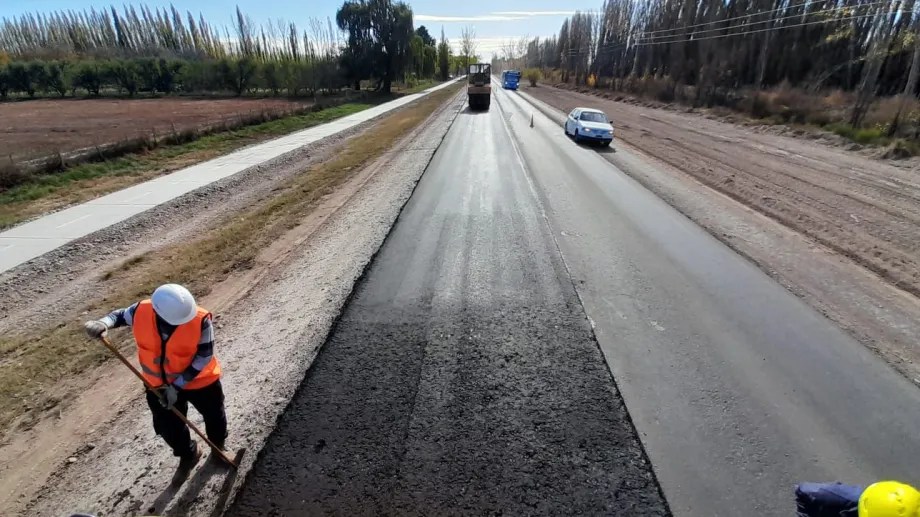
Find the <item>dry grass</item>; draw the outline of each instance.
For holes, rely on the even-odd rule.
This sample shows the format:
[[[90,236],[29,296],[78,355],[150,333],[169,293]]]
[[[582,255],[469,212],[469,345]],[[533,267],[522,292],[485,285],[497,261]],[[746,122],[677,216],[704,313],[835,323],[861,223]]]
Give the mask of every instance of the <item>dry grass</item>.
[[[258,140],[239,139],[231,147],[215,146],[204,149],[191,150],[159,160],[151,152],[145,156],[150,162],[157,161],[155,165],[148,167],[141,167],[136,171],[126,171],[113,174],[86,178],[72,181],[64,188],[51,189],[35,197],[25,196],[20,200],[5,202],[0,197],[0,231],[30,219],[71,205],[85,202],[109,193],[117,191],[174,171],[217,157],[239,147],[258,142]]]
[[[113,308],[126,306],[149,295],[156,286],[167,281],[187,284],[199,297],[208,294],[212,286],[229,278],[235,271],[253,268],[259,251],[282,236],[308,214],[322,196],[330,192],[390,148],[404,135],[423,121],[459,89],[459,85],[439,91],[383,119],[372,128],[367,138],[354,139],[335,154],[335,158],[314,166],[293,178],[279,188],[276,196],[261,205],[223,221],[196,240],[169,246],[139,258],[131,259],[103,273],[100,288],[76,313],[86,312],[95,318]],[[0,427],[28,426],[40,412],[59,403],[68,380],[110,359],[102,347],[87,340],[82,333],[82,322],[73,320],[28,336],[3,336],[0,340]],[[130,341],[120,345],[130,351]]]

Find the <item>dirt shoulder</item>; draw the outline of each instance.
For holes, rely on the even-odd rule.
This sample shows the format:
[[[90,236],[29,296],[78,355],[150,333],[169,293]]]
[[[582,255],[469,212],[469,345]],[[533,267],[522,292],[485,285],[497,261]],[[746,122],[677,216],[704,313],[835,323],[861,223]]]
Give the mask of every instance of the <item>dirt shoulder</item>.
[[[920,237],[920,179],[913,172],[843,150],[831,148],[805,139],[756,133],[747,128],[689,114],[651,109],[543,86],[523,91],[549,106],[558,115],[580,105],[604,109],[616,123],[618,140],[613,151],[602,152],[603,156],[687,215],[876,351],[908,377],[920,383],[920,353],[915,344],[920,332],[920,258],[916,250]]]
[[[908,169],[920,168],[920,159],[913,144],[896,137],[889,137],[879,128],[856,129],[845,123],[850,106],[856,99],[841,91],[827,96],[816,96],[810,99],[801,93],[790,90],[767,91],[763,94],[764,102],[774,103],[769,111],[773,113],[762,118],[753,117],[749,112],[722,106],[706,107],[696,107],[682,102],[664,102],[617,91],[598,88],[576,87],[570,84],[556,83],[552,88],[573,92],[633,106],[696,116],[725,123],[742,126],[754,133],[810,140],[818,144],[843,150],[871,159],[883,161],[892,166]],[[869,117],[880,127],[884,127],[893,116],[892,105],[898,102],[896,98],[885,98],[872,107],[879,112],[873,115],[871,107]],[[809,119],[805,112],[815,115],[819,122],[796,122],[790,119],[794,114]],[[872,126],[873,122],[867,121],[866,126]],[[531,87],[523,86],[529,92]]]
[[[162,514],[208,514],[226,491],[221,483],[239,483],[319,348],[355,282],[383,240],[457,111],[456,97],[450,91],[414,102],[398,112],[353,131],[349,140],[338,137],[323,148],[312,147],[210,187],[123,224],[78,243],[54,259],[50,257],[43,267],[6,278],[23,287],[39,277],[46,303],[45,316],[69,322],[87,317],[73,312],[74,302],[95,292],[103,278],[131,280],[136,258],[225,225],[253,206],[276,206],[280,188],[293,178],[325,167],[311,158],[321,155],[330,163],[343,165],[349,154],[382,130],[407,135],[369,166],[339,168],[348,180],[319,189],[319,196],[297,220],[278,220],[286,230],[260,249],[252,259],[222,274],[201,301],[216,313],[219,353],[224,365],[232,446],[249,449],[239,476],[225,479],[206,466],[195,473],[178,494],[165,492],[175,461],[152,432],[137,383],[112,363],[72,380],[69,392],[80,394],[50,407],[38,421],[7,435],[0,449],[0,505],[11,514],[50,515],[80,510],[109,514],[145,513],[152,507]],[[15,314],[3,322],[15,329],[37,311],[25,295],[13,303]],[[435,112],[428,119],[416,119],[420,108]],[[75,287],[55,279],[73,274]],[[120,251],[109,257],[106,250],[115,244]],[[68,287],[53,293],[55,283]],[[5,288],[17,292],[16,285],[5,284]]]

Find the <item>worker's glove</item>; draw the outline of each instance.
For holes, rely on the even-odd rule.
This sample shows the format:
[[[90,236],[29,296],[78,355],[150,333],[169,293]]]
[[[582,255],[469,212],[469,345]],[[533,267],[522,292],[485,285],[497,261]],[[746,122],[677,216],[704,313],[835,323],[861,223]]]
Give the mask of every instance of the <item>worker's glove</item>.
[[[177,401],[178,397],[178,390],[175,386],[171,385],[167,385],[161,392],[160,402],[163,407],[168,410],[172,410]]]
[[[89,321],[84,324],[84,328],[86,333],[89,337],[94,339],[98,339],[105,335],[109,327],[104,322],[97,320],[92,320],[94,321]]]

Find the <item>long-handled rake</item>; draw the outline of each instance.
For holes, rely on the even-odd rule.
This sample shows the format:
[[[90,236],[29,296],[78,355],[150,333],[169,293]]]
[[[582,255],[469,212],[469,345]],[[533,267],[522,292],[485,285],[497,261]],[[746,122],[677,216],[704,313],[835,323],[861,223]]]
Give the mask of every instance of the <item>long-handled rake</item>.
[[[214,452],[226,463],[234,468],[238,467],[237,462],[226,454],[222,449],[218,447],[195,425],[191,422],[177,409],[174,406],[171,411],[209,445]],[[126,357],[117,350],[105,334],[99,337],[104,345],[127,367],[144,383],[145,388],[155,394],[161,402],[163,399],[163,394],[158,390],[150,386],[139,370],[128,361]]]

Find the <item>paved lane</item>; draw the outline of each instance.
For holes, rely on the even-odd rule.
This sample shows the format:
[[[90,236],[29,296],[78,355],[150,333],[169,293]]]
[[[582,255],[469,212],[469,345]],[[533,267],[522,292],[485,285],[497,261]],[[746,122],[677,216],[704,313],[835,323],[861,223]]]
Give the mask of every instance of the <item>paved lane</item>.
[[[798,481],[839,479],[856,483],[886,478],[918,479],[920,391],[865,348],[742,258],[605,161],[599,151],[575,145],[564,136],[559,120],[550,120],[514,94],[498,91],[498,103],[505,112],[544,205],[580,297],[652,461],[668,502],[676,515],[723,516],[790,516],[792,485]],[[535,128],[528,127],[533,112]]]
[[[214,182],[231,176],[251,167],[265,162],[303,146],[343,131],[409,103],[450,84],[448,82],[416,94],[406,96],[345,117],[219,157],[40,218],[0,233],[0,272],[8,270],[77,239],[110,226]]]
[[[667,515],[667,510],[576,294],[530,183],[514,151],[502,114],[496,108],[488,113],[461,113],[392,231],[252,470],[230,515],[441,515],[460,514],[483,515]]]

